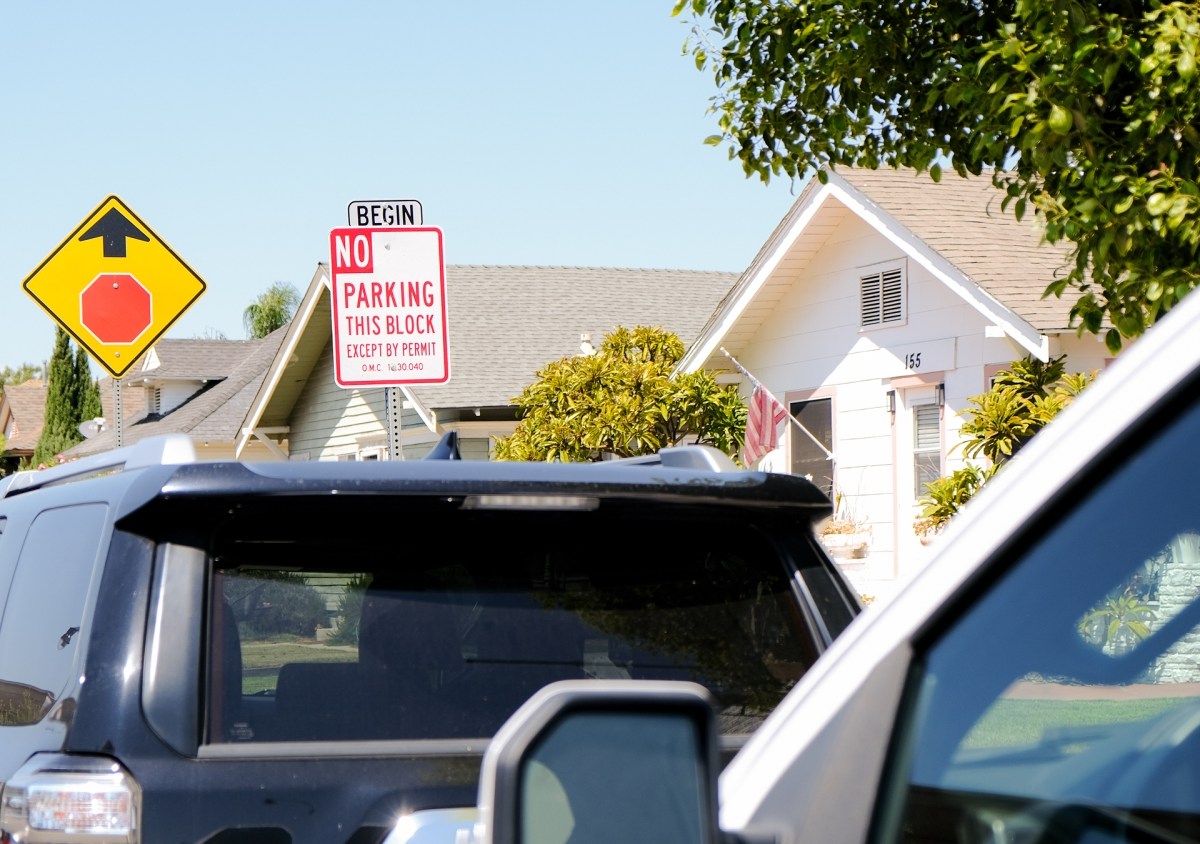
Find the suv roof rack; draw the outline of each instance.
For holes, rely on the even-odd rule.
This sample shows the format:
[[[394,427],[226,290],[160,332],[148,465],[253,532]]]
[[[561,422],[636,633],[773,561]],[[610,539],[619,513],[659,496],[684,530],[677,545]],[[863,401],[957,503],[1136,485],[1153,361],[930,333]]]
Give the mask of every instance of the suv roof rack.
[[[657,465],[667,467],[721,472],[740,471],[741,469],[728,455],[712,446],[695,444],[664,448],[653,454],[603,460],[593,465],[635,465],[642,466]],[[445,432],[433,449],[421,459],[425,460],[460,460],[458,432],[451,430]]]
[[[181,433],[147,438],[127,447],[110,451],[40,470],[21,471],[0,480],[0,498],[6,497],[49,486],[81,480],[98,475],[150,466],[179,464],[196,462],[195,449],[191,438]]]
[[[696,444],[664,448],[653,454],[635,456],[604,461],[596,465],[659,465],[670,468],[694,469],[721,472],[742,471],[740,467],[725,453],[711,446]]]

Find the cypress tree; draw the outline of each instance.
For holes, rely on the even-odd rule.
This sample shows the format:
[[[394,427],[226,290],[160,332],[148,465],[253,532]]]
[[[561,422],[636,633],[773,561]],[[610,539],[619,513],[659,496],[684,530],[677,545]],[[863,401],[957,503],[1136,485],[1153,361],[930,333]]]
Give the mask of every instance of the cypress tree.
[[[80,422],[94,419],[103,415],[103,411],[98,381],[92,378],[91,373],[90,360],[85,350],[81,347],[76,347],[73,370],[73,382],[78,392],[78,398],[76,405],[79,409],[79,418],[75,427],[76,431]]]
[[[31,461],[32,466],[54,465],[56,456],[82,440],[79,425],[84,418],[93,418],[101,413],[98,386],[92,381],[86,357],[82,349],[73,355],[68,334],[61,327],[56,329],[55,345],[48,369],[47,395],[42,430]]]

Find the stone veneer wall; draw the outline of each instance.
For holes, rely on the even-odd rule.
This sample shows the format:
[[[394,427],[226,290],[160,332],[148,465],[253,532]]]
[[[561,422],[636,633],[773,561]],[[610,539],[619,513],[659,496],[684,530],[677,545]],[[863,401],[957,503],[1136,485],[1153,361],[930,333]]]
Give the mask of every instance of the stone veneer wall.
[[[1180,613],[1200,596],[1200,533],[1180,535],[1168,548],[1162,564],[1158,593],[1158,605],[1153,628],[1160,627]],[[1200,682],[1200,629],[1194,628],[1157,660],[1152,673],[1157,683]]]

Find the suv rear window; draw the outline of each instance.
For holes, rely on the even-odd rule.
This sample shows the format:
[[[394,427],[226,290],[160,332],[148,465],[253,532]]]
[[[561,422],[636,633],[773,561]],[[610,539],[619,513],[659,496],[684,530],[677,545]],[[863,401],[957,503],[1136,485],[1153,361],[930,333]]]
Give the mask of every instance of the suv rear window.
[[[598,532],[595,517],[534,513],[475,518],[439,532],[436,520],[424,522],[421,550],[392,531],[368,530],[326,540],[270,538],[258,532],[223,537],[212,559],[208,738],[209,742],[419,739],[490,737],[514,710],[542,685],[563,678],[693,679],[712,689],[721,703],[723,733],[750,734],[814,660],[817,650],[800,609],[797,575],[778,549],[751,525],[682,519],[673,522],[657,509],[653,520],[606,521],[607,530]]]

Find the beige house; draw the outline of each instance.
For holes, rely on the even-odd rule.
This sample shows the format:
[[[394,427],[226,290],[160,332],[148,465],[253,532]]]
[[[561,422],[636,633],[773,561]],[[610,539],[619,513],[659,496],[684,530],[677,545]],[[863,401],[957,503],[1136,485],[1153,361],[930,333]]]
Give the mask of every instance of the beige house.
[[[243,417],[286,333],[285,327],[260,340],[161,339],[119,380],[120,400],[124,425],[117,432],[114,381],[108,377],[99,381],[105,414],[97,432],[65,453],[68,460],[117,448],[118,432],[121,445],[130,445],[148,436],[185,432],[192,440],[199,460],[220,460],[233,458]],[[265,445],[259,444],[242,452],[243,460],[269,459],[271,455]]]
[[[841,514],[859,526],[849,546],[842,538],[836,551],[847,574],[865,593],[882,596],[922,565],[927,553],[913,529],[924,484],[963,465],[958,427],[968,399],[985,391],[994,372],[1029,354],[1042,361],[1066,353],[1069,372],[1103,369],[1109,357],[1101,340],[1080,336],[1068,325],[1069,301],[1042,298],[1042,291],[1063,270],[1067,250],[1045,244],[1033,221],[1017,222],[987,178],[963,179],[948,173],[939,183],[910,171],[830,171],[827,184],[813,178],[687,351],[681,371],[730,366],[729,354],[784,404],[793,418],[779,451],[764,458],[770,469],[810,475],[836,499]]]
[[[662,326],[690,342],[736,280],[735,273],[601,268],[449,265],[445,270],[451,376],[446,384],[348,389],[334,383],[329,267],[322,262],[317,269],[283,341],[245,417],[237,445],[237,456],[265,446],[279,459],[344,460],[388,459],[392,415],[384,393],[392,394],[399,443],[396,459],[414,459],[428,452],[447,430],[457,432],[463,459],[488,459],[495,438],[513,432],[518,410],[510,401],[537,378],[535,373],[550,362],[575,354],[618,327]]]

